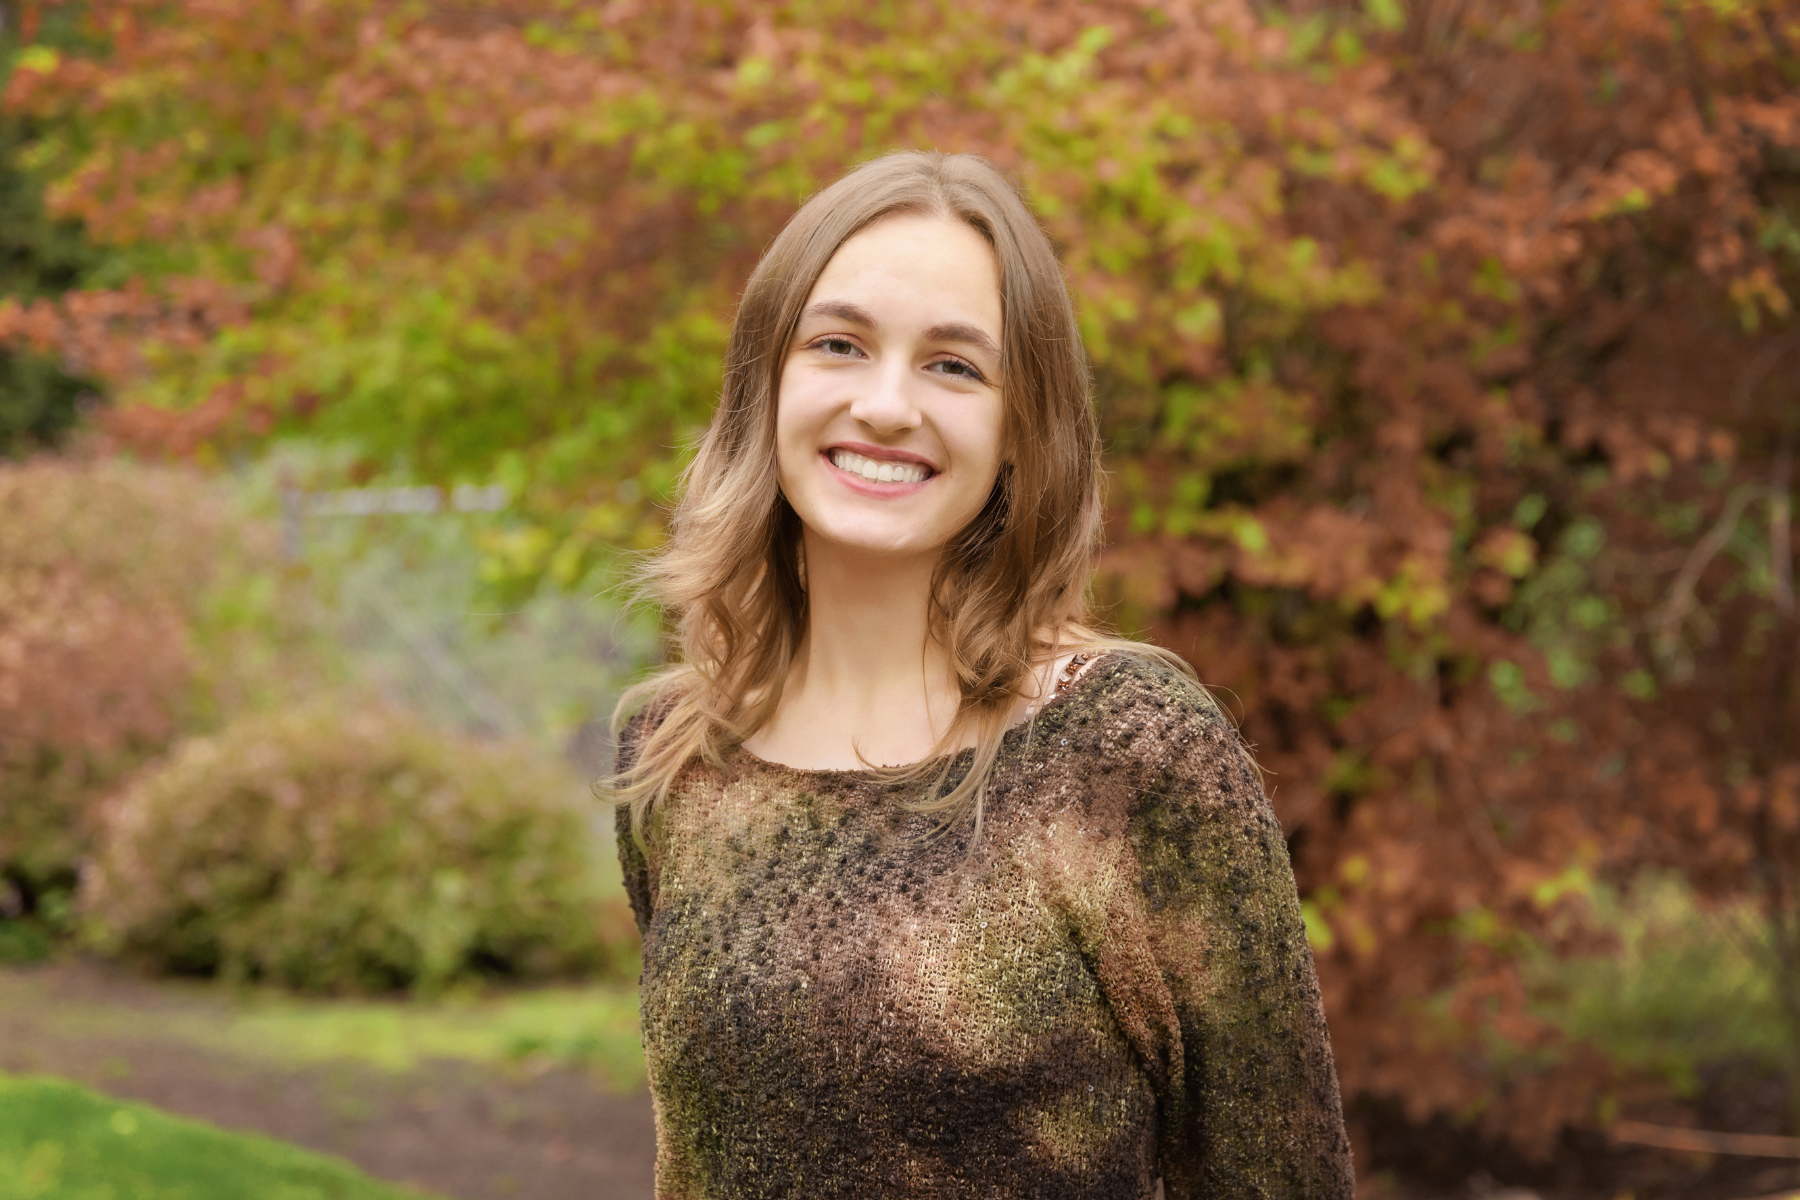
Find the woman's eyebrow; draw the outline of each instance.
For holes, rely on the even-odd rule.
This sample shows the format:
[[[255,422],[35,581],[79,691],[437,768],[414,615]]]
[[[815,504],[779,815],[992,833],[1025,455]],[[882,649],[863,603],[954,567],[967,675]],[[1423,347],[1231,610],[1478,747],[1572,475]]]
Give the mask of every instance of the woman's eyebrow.
[[[801,321],[811,318],[832,318],[859,325],[872,331],[879,329],[879,324],[871,313],[860,306],[847,301],[827,300],[809,306],[801,315]]]
[[[979,327],[964,322],[951,322],[931,326],[924,335],[928,341],[958,342],[970,345],[996,356],[1000,353],[999,348],[988,334]]]
[[[993,338],[979,327],[966,322],[954,321],[934,325],[924,332],[927,341],[956,342],[970,345],[997,356],[1000,352]],[[824,300],[807,307],[800,316],[802,321],[812,318],[836,319],[861,326],[872,331],[879,331],[880,324],[868,310],[852,302],[844,300]]]

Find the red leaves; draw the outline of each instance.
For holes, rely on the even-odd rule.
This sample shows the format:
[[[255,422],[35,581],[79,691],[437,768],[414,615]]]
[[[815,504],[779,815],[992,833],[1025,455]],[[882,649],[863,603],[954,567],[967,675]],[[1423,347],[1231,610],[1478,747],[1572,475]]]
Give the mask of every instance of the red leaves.
[[[12,298],[0,300],[0,344],[18,345],[38,353],[58,353],[70,373],[117,384],[131,379],[141,370],[140,349],[148,340],[179,348],[198,348],[216,331],[243,318],[245,308],[228,287],[208,278],[167,280],[156,293],[136,283],[119,290],[73,292],[58,301],[37,300],[25,305]]]
[[[110,785],[173,738],[185,717],[196,662],[190,637],[192,609],[215,566],[221,520],[210,491],[196,479],[133,468],[122,462],[77,463],[41,460],[0,468],[0,867],[35,891],[67,886],[90,830],[91,808]]]

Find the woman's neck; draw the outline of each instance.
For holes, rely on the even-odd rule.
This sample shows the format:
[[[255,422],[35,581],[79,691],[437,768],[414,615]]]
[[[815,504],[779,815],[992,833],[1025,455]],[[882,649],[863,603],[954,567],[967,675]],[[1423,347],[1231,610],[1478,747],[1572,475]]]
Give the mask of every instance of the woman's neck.
[[[928,613],[935,557],[898,558],[850,551],[815,538],[804,535],[809,622],[774,717],[745,744],[762,758],[799,767],[843,769],[914,762],[929,756],[957,713],[960,695],[946,650],[930,636]]]

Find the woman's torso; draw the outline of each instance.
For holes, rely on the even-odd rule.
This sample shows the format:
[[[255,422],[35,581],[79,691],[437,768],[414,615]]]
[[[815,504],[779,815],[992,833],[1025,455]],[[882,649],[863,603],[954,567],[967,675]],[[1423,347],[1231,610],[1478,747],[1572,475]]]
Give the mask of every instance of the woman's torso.
[[[1180,1073],[1179,960],[1150,914],[1156,886],[1131,826],[1161,762],[1191,752],[1197,729],[1166,676],[1105,659],[1026,728],[1008,734],[987,795],[982,832],[970,854],[966,826],[942,834],[939,817],[907,811],[908,796],[864,772],[804,771],[764,762],[738,749],[719,767],[690,766],[652,824],[644,853],[623,842],[633,901],[645,926],[641,1021],[658,1126],[659,1197],[1022,1196],[1141,1199],[1152,1194],[1158,1169],[1159,1105]]]

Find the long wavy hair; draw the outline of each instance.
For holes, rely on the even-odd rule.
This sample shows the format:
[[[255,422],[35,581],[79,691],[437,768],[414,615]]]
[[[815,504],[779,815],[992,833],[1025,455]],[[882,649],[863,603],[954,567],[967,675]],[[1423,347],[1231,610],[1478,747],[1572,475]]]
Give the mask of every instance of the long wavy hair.
[[[1014,705],[1034,672],[1063,653],[1123,644],[1179,664],[1174,655],[1099,634],[1088,625],[1085,586],[1101,526],[1100,448],[1086,359],[1059,261],[1016,189],[992,164],[974,155],[900,151],[868,162],[808,199],[776,238],[749,278],[729,338],[720,403],[684,480],[669,539],[643,571],[643,588],[674,619],[675,662],[625,693],[614,716],[615,733],[635,710],[650,707],[632,762],[602,785],[616,801],[630,804],[636,831],[688,764],[699,758],[714,764],[771,718],[807,626],[808,603],[799,518],[778,489],[775,440],[778,385],[799,317],[821,273],[843,242],[880,220],[902,214],[938,216],[967,223],[991,245],[998,263],[1002,308],[1002,469],[983,510],[944,549],[931,587],[929,633],[946,649],[960,690],[960,707],[931,758],[909,767],[878,769],[891,780],[935,779],[920,809],[972,814],[978,837],[983,793]],[[973,763],[952,783],[953,752],[973,743]]]

